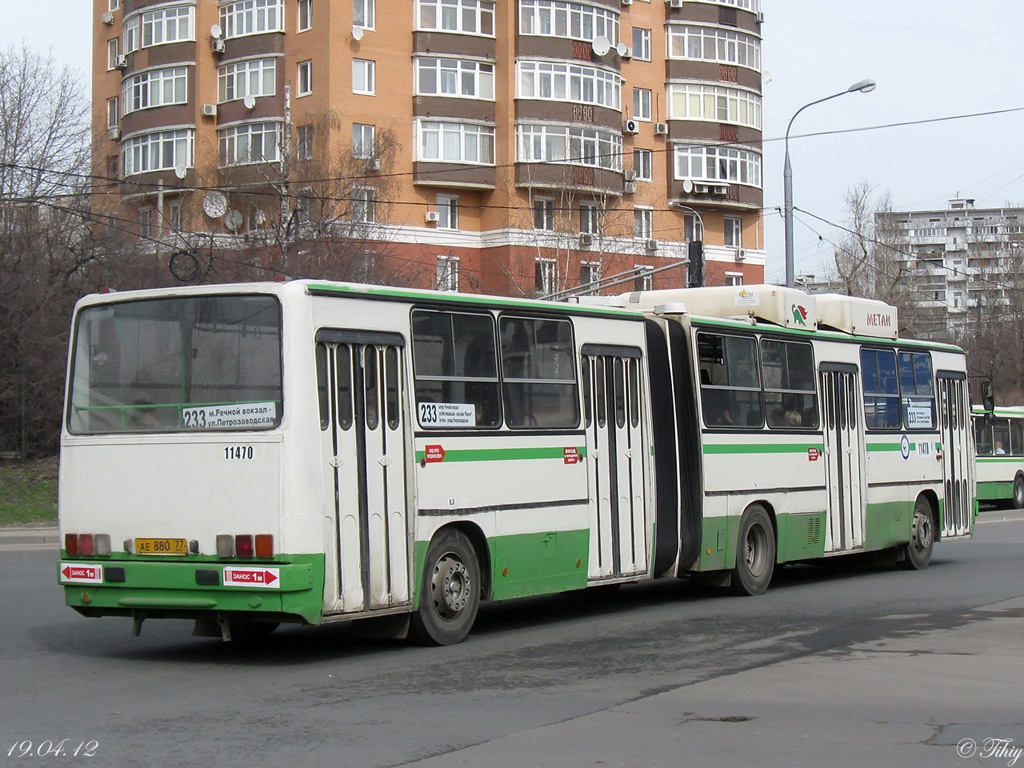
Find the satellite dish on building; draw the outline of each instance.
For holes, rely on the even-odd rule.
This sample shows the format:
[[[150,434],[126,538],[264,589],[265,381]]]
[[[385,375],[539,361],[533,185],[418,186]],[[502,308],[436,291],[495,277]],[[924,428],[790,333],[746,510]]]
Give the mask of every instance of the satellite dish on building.
[[[246,94],[243,99],[243,103],[246,109],[253,110],[256,104],[256,98],[251,94]]]
[[[616,52],[620,58],[625,56],[628,52],[628,46],[623,42],[619,42],[616,47]]]
[[[238,211],[233,209],[228,211],[224,217],[224,223],[227,228],[233,231],[237,231],[241,226],[243,222],[243,215]]]
[[[226,196],[222,193],[215,191],[211,191],[203,199],[202,206],[205,214],[209,217],[215,219],[221,218],[226,214],[228,202]]]
[[[600,56],[606,55],[611,49],[611,43],[605,36],[597,36],[592,43],[592,49],[595,55]]]
[[[268,217],[266,213],[262,210],[256,210],[254,217],[255,224],[258,226],[264,225],[267,221]]]
[[[212,39],[220,39],[223,33],[222,29],[219,24],[215,24],[211,26],[210,32]]]
[[[693,182],[689,179],[684,179],[682,183],[682,188],[684,193],[688,194],[692,193],[693,189]]]
[[[352,31],[352,36],[354,40],[359,41],[363,38],[364,29],[360,26],[353,26]]]
[[[177,165],[174,170],[175,175],[179,180],[183,180],[186,176],[187,172],[186,166],[182,165]]]

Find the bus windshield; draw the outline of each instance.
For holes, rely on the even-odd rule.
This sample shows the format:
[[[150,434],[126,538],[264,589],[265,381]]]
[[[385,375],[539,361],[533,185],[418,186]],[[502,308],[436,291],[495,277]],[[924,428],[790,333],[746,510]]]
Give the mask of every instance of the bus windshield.
[[[88,307],[79,314],[74,336],[68,419],[69,432],[80,434],[165,431],[268,429],[279,424],[282,409],[281,314],[277,299],[271,296],[232,295],[142,300]]]

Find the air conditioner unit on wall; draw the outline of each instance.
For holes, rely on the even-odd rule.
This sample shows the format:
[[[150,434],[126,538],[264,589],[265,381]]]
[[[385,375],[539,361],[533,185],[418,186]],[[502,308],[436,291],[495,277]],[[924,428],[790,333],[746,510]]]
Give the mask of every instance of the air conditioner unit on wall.
[[[431,223],[435,223],[439,221],[439,211],[427,211],[425,214],[425,221]]]
[[[658,241],[655,239],[648,239],[645,244],[646,250],[649,251],[656,251],[658,246]]]
[[[640,129],[638,120],[628,119],[623,122],[623,133],[629,135],[637,135]]]
[[[623,193],[628,195],[635,194],[637,190],[637,186],[635,182],[628,182],[624,182]]]
[[[223,53],[225,50],[225,40],[217,38],[212,41],[212,50],[216,53]]]
[[[621,0],[621,5],[623,6],[627,6],[632,5],[633,1],[634,0]]]
[[[579,237],[579,242],[581,246],[590,246],[593,242],[593,238],[592,234],[588,233],[581,233]]]
[[[656,123],[654,130],[655,135],[668,135],[669,127],[667,123]]]
[[[745,259],[747,255],[746,249],[739,248],[736,252],[736,260],[741,261]]]
[[[684,0],[666,0],[670,8],[677,9],[682,9]]]
[[[108,135],[111,140],[120,140],[120,130],[119,126],[113,126],[108,128]]]
[[[623,178],[625,182],[632,182],[636,181],[636,174],[635,170],[631,169],[623,169]]]
[[[109,12],[104,12],[101,16],[101,20],[103,24],[108,25],[112,25],[114,22],[114,18],[113,13]]]
[[[217,105],[208,103],[202,105],[201,112],[204,117],[217,117]]]
[[[128,66],[127,56],[123,54],[118,57],[115,66],[118,69],[124,69]]]
[[[621,58],[625,60],[630,60],[633,56],[633,51],[631,47],[626,47],[624,52],[621,54]]]

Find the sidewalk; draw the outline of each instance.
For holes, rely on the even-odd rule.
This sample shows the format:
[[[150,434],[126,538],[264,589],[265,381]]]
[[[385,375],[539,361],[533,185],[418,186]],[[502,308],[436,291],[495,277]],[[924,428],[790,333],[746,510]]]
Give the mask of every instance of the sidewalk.
[[[26,527],[24,528],[0,528],[0,548],[11,547],[42,549],[60,549],[60,543],[59,530],[55,527]]]

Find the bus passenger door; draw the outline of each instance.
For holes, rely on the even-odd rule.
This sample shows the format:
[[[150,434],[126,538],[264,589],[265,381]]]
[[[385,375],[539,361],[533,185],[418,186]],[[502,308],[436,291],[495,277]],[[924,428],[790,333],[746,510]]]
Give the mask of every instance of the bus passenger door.
[[[317,335],[317,360],[320,371],[321,421],[328,420],[324,442],[324,457],[329,466],[327,492],[333,495],[331,532],[334,538],[333,552],[327,555],[327,599],[335,612],[353,613],[402,605],[410,603],[406,469],[405,420],[402,358],[402,337],[396,334],[321,330]]]
[[[828,511],[825,552],[847,552],[864,546],[864,510],[865,492],[863,430],[859,425],[859,405],[860,401],[859,374],[855,366],[824,364],[818,368],[822,401],[825,472],[828,495]]]
[[[590,564],[588,577],[591,581],[627,576],[648,571],[649,542],[644,488],[646,480],[644,451],[650,450],[645,441],[641,400],[642,385],[639,351],[623,348],[607,349],[614,354],[588,354],[588,345],[583,347],[586,440],[589,467],[588,478],[591,515],[590,530]]]
[[[943,470],[944,512],[941,523],[942,537],[949,537],[971,534],[973,518],[972,469],[969,431],[970,427],[970,412],[966,377],[962,374],[940,372],[937,376],[940,405],[941,460]]]

